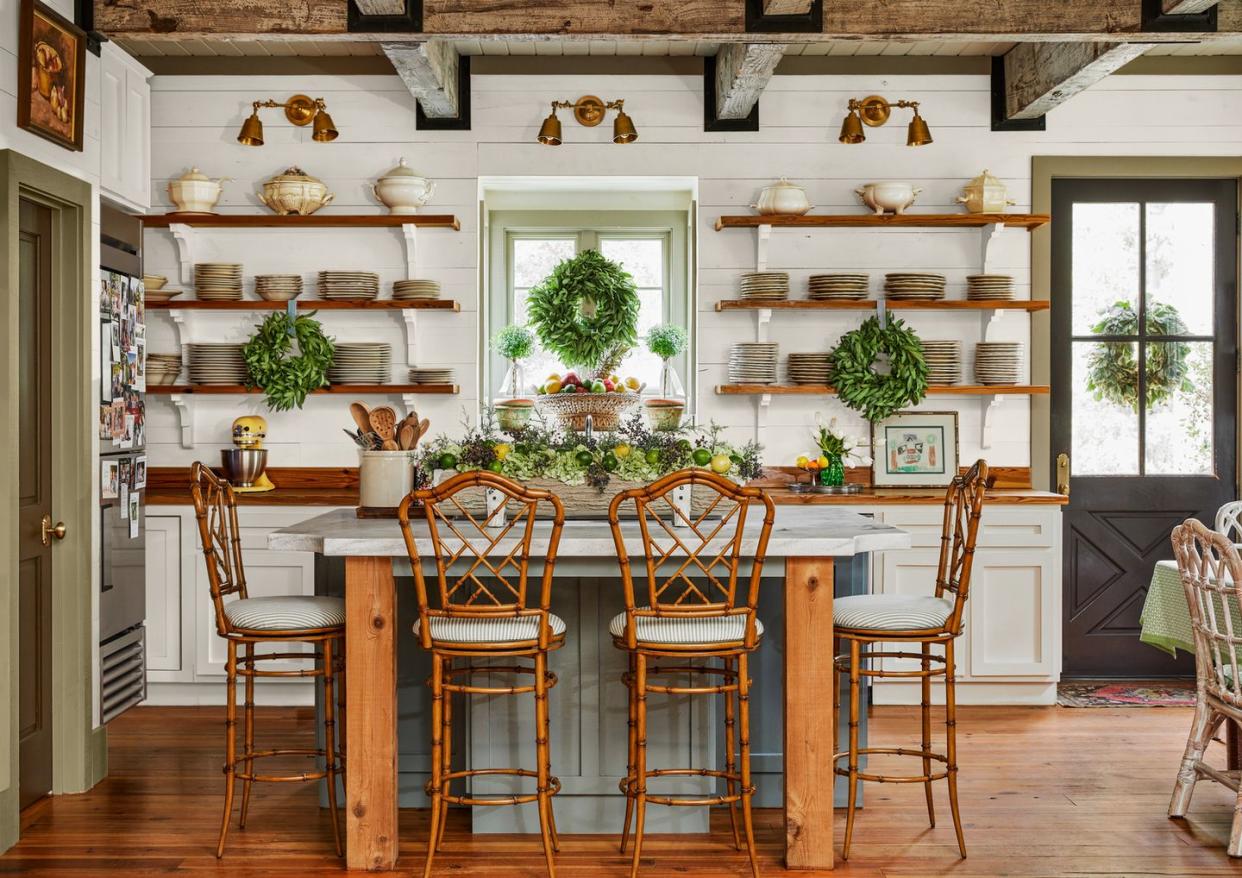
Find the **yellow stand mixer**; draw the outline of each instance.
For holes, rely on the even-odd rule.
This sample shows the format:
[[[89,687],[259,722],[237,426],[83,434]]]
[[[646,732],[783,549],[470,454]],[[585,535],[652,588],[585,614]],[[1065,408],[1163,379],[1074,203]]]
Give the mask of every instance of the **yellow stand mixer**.
[[[266,438],[267,422],[262,416],[250,415],[236,418],[232,424],[232,440],[235,448],[221,451],[223,469],[235,492],[242,493],[254,493],[274,490],[275,486],[265,474],[267,450],[262,447]]]

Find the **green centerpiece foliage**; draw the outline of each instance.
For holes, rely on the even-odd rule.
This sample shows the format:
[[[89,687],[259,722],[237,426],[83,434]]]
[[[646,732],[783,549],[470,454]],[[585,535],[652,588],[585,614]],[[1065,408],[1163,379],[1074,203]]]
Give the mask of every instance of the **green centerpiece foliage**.
[[[1097,400],[1110,402],[1137,411],[1139,402],[1139,368],[1136,356],[1136,343],[1129,341],[1104,341],[1094,345],[1087,359],[1087,386]],[[1147,344],[1145,353],[1147,409],[1152,408],[1179,392],[1190,392],[1194,389],[1188,378],[1189,345],[1182,342],[1156,342]],[[1097,335],[1136,335],[1138,331],[1138,315],[1129,301],[1120,301],[1102,312],[1100,320],[1090,328]],[[1189,330],[1174,306],[1161,303],[1149,305],[1146,311],[1147,333],[1174,337],[1187,334]]]
[[[527,303],[529,321],[544,348],[558,357],[568,366],[603,377],[615,370],[624,355],[637,341],[637,325],[640,303],[634,278],[617,263],[609,260],[596,251],[588,249],[572,258],[559,263],[548,277],[529,291]]]
[[[333,340],[325,335],[313,312],[292,317],[284,311],[275,312],[266,318],[241,351],[249,373],[247,387],[262,387],[269,410],[284,411],[303,406],[308,393],[328,384],[326,374],[333,361],[335,350]],[[299,353],[293,356],[293,345],[296,340]]]
[[[683,352],[688,344],[689,338],[687,331],[680,326],[673,324],[663,324],[653,327],[648,333],[646,339],[648,349],[657,356],[666,361],[678,356]]]
[[[906,406],[916,404],[926,396],[929,372],[919,337],[898,318],[889,315],[885,326],[874,316],[865,321],[858,329],[844,334],[831,356],[831,379],[839,398],[846,406],[859,412],[870,422],[880,421]],[[875,368],[881,356],[887,359],[889,370],[886,375]]]
[[[494,334],[491,340],[492,349],[506,360],[515,361],[524,359],[533,353],[535,341],[534,335],[528,329],[520,325],[512,324],[504,327]]]

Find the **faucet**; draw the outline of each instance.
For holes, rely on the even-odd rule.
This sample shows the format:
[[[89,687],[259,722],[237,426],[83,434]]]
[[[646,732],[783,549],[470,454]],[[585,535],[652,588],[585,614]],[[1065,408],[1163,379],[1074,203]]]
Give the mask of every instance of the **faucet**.
[[[591,443],[593,435],[593,416],[587,413],[585,421],[585,433],[586,441],[588,445]]]

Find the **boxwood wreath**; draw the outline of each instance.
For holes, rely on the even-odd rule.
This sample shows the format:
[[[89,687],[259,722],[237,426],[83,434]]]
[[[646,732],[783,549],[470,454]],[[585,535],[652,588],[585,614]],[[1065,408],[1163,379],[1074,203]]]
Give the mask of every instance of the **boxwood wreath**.
[[[1106,401],[1137,411],[1139,400],[1139,372],[1134,341],[1112,341],[1096,343],[1087,359],[1087,387],[1098,401]],[[1151,409],[1177,392],[1190,392],[1194,389],[1188,378],[1189,345],[1182,342],[1160,342],[1146,345],[1146,386],[1147,408]],[[1101,335],[1138,335],[1138,315],[1129,301],[1120,301],[1102,312],[1100,320],[1090,328],[1093,333]],[[1175,336],[1188,334],[1188,329],[1176,308],[1167,304],[1152,304],[1146,310],[1147,333],[1156,335]]]
[[[588,249],[574,257],[559,263],[548,277],[529,291],[527,303],[529,321],[544,348],[559,357],[567,366],[603,376],[615,371],[625,354],[636,342],[640,301],[633,278],[617,263],[607,259],[595,250]]]
[[[886,327],[881,325],[877,317],[873,316],[864,322],[858,329],[844,334],[831,356],[831,378],[839,398],[847,407],[858,411],[870,422],[880,421],[906,406],[920,402],[926,394],[928,383],[928,369],[919,337],[899,319],[889,315]],[[888,375],[875,370],[876,359],[886,355],[890,368]]]
[[[326,372],[332,364],[335,350],[332,339],[324,335],[321,324],[314,318],[315,312],[290,318],[288,312],[275,312],[263,321],[242,351],[249,375],[247,387],[262,387],[269,410],[284,411],[303,406],[308,393],[328,384]],[[295,339],[299,350],[298,356],[291,355]]]

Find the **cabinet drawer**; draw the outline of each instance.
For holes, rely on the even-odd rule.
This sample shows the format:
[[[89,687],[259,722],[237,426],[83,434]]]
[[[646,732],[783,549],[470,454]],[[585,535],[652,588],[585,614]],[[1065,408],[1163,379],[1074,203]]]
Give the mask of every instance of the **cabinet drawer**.
[[[1050,547],[1056,543],[1057,530],[1060,526],[1060,508],[1036,510],[1018,507],[989,506],[985,503],[981,518],[977,547],[1001,548]],[[943,507],[910,507],[895,509],[885,514],[884,523],[911,532],[912,547],[939,547],[943,524]]]

